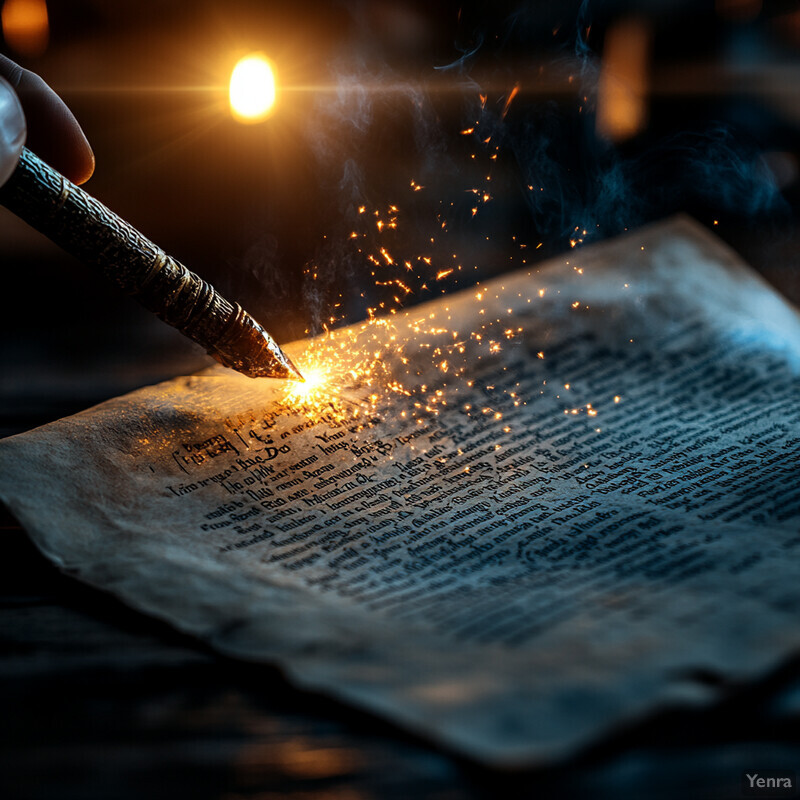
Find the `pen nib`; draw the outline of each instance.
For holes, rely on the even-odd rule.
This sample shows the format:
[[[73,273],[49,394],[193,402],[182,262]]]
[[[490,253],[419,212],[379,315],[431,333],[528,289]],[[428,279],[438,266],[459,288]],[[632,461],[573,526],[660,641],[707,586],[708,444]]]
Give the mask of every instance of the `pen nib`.
[[[289,358],[262,326],[239,306],[233,322],[214,350],[208,350],[220,363],[250,377],[257,378],[264,377],[304,382],[304,377]]]
[[[292,374],[292,378],[300,382],[305,382],[305,378],[303,376],[297,368],[289,358],[284,355],[286,358],[287,363],[291,370]]]
[[[257,369],[244,373],[254,377],[267,377],[292,380],[305,383],[305,379],[297,368],[289,358],[278,345],[273,342],[275,350],[270,352],[275,360],[264,367],[264,371]]]

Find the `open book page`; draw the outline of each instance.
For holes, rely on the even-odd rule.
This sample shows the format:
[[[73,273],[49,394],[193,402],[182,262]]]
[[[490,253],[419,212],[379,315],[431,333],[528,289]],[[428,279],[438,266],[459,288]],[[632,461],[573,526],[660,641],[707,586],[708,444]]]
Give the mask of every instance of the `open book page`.
[[[693,678],[702,670],[738,680],[759,675],[800,645],[800,317],[716,239],[691,220],[679,218],[568,255],[532,272],[516,273],[469,291],[287,349],[300,366],[332,370],[318,389],[247,379],[220,368],[145,389],[0,443],[0,495],[44,552],[64,570],[204,639],[227,654],[277,663],[298,684],[329,692],[484,762],[511,765],[537,764],[563,755],[665,704],[708,702],[714,690]]]

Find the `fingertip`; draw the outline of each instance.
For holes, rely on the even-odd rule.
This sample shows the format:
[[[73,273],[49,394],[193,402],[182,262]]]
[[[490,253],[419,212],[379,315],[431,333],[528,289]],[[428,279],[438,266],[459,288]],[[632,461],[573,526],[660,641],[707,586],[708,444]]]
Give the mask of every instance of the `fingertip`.
[[[75,156],[74,163],[71,167],[71,174],[63,173],[73,182],[80,185],[84,183],[90,179],[94,172],[96,162],[94,154],[92,149],[82,130],[80,130],[83,141],[79,147],[75,149]]]
[[[71,111],[56,93],[37,75],[21,68],[6,59],[0,66],[14,86],[25,113],[28,129],[27,146],[41,158],[75,183],[82,183],[88,180],[93,173],[95,164],[94,154],[84,133]],[[15,69],[6,69],[9,64]]]
[[[74,178],[72,178],[73,183],[80,185],[85,183],[93,176],[95,165],[95,161],[93,155],[90,162],[85,167],[82,172],[76,174]]]

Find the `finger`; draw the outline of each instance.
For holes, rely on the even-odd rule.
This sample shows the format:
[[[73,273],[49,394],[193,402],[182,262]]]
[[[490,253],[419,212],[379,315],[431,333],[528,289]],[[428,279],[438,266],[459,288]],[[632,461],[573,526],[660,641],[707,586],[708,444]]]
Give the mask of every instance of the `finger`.
[[[9,178],[16,166],[25,142],[26,125],[22,107],[12,87],[0,77],[0,187]]]
[[[39,76],[20,67],[8,58],[0,55],[0,76],[4,78],[14,87],[25,114],[28,129],[27,146],[41,158],[76,183],[84,183],[94,171],[94,156],[87,139],[75,118],[61,99]]]

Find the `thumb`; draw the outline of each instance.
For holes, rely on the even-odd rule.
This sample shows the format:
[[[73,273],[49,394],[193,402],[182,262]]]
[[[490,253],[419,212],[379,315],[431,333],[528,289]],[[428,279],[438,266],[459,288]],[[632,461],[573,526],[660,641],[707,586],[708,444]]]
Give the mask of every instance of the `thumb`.
[[[21,104],[16,94],[12,88],[4,79],[0,78],[0,187],[9,178],[16,166],[25,142],[26,134],[26,123]]]

